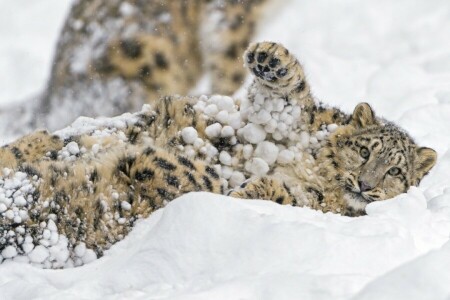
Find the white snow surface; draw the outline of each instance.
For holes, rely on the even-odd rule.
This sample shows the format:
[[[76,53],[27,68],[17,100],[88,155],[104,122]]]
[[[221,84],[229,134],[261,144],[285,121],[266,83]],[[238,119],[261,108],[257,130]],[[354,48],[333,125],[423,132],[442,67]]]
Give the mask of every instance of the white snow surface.
[[[181,197],[137,224],[130,235],[107,251],[105,256],[79,268],[60,270],[43,270],[14,260],[0,264],[0,299],[397,299],[450,299],[450,134],[450,3],[446,0],[350,0],[340,1],[310,0],[298,1],[281,1],[271,8],[256,40],[272,40],[281,42],[301,59],[315,95],[329,104],[338,105],[349,112],[360,101],[370,102],[377,113],[401,125],[421,144],[437,149],[439,156],[437,165],[419,186],[391,200],[370,204],[364,217],[350,218],[303,208],[294,208],[265,201],[245,201],[204,193],[192,193]],[[23,0],[10,1],[0,0],[0,21],[7,15],[12,25],[33,26],[35,18],[15,17],[7,13],[21,7],[25,15],[36,15],[43,24],[53,22],[47,13],[63,18],[68,7],[48,0],[37,5],[26,5]],[[19,85],[8,85],[3,95],[18,95],[29,87],[43,86],[45,81],[43,75],[32,83],[22,80],[31,70],[22,71],[12,63],[3,70],[9,81]],[[42,31],[33,38],[39,44],[37,37],[42,35],[44,43],[56,37],[53,26],[42,26]],[[40,46],[30,47],[24,44],[23,48],[40,58],[46,55]],[[45,258],[46,253],[39,249],[31,256],[37,260]],[[80,118],[79,129],[84,122],[95,127],[98,123]],[[216,104],[206,109],[212,114],[219,110]],[[77,125],[59,134],[77,132]],[[2,44],[2,48],[14,53],[19,52]],[[233,107],[224,102],[225,108],[233,114]],[[311,136],[303,136],[304,143],[310,143]],[[1,38],[12,32],[0,31]],[[283,152],[282,160],[293,153]],[[41,66],[31,64],[32,70]],[[8,249],[5,256],[12,255]]]

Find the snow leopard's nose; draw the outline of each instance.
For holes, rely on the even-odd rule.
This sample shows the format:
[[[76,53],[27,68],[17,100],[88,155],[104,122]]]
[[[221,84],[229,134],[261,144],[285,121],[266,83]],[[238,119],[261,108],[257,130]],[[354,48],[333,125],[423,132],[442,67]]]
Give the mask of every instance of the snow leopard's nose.
[[[361,192],[365,192],[370,190],[374,187],[372,187],[370,185],[363,181],[358,181],[360,190]]]

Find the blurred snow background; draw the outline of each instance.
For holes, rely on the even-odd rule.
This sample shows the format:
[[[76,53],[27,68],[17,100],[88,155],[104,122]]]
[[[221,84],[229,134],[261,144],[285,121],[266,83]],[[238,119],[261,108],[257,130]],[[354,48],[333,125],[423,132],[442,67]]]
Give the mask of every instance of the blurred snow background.
[[[58,36],[72,1],[66,0],[41,0],[37,1],[23,0],[0,0],[0,104],[13,103],[34,96],[42,90],[50,73],[51,65]]]
[[[318,98],[349,111],[360,101],[370,102],[377,113],[397,122],[412,134],[420,144],[432,147],[439,152],[438,164],[420,186],[393,200],[368,205],[368,216],[353,219],[300,208],[283,207],[269,202],[236,201],[226,197],[200,193],[186,195],[140,223],[130,236],[110,250],[105,257],[81,268],[61,271],[40,270],[29,265],[10,263],[0,265],[0,299],[345,299],[450,299],[450,289],[450,138],[450,3],[446,0],[347,0],[337,1],[315,0],[280,0],[269,9],[256,40],[280,41],[303,61],[314,92]],[[0,0],[0,104],[9,103],[33,96],[43,88],[48,76],[56,39],[70,4],[69,0]]]

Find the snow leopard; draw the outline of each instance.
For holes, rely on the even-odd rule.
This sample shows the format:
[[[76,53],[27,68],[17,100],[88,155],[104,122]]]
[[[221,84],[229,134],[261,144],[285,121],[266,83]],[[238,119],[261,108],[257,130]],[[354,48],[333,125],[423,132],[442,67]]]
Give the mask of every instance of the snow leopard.
[[[197,191],[224,194],[237,198],[270,200],[283,205],[300,206],[353,217],[364,215],[366,204],[391,198],[418,184],[436,163],[436,153],[433,149],[418,146],[406,132],[394,124],[376,116],[369,103],[359,103],[351,115],[324,104],[313,97],[302,65],[283,45],[272,42],[261,42],[249,45],[243,57],[247,68],[254,77],[245,99],[235,99],[225,96],[168,96],[160,98],[155,105],[146,105],[140,112],[112,119],[105,123],[79,119],[76,124],[85,124],[81,130],[57,132],[38,131],[0,148],[0,163],[3,169],[0,184],[0,251],[2,260],[21,259],[53,268],[80,265],[91,260],[80,255],[80,247],[89,250],[93,257],[100,257],[112,245],[126,236],[136,222],[183,194]],[[67,255],[60,255],[51,247],[65,247]],[[33,255],[36,250],[47,255]]]
[[[34,129],[43,127],[55,130],[66,126],[80,115],[93,117],[102,116],[112,116],[122,113],[139,110],[143,104],[152,102],[164,95],[187,95],[206,74],[208,79],[202,83],[210,92],[228,95],[236,91],[246,79],[241,55],[254,35],[258,21],[265,10],[267,0],[241,0],[237,1],[209,0],[174,0],[168,1],[144,0],[80,0],[74,1],[59,37],[47,86],[41,95],[32,102],[28,101],[16,109],[8,109],[0,119],[9,132],[13,130],[21,135],[31,132],[30,128]]]

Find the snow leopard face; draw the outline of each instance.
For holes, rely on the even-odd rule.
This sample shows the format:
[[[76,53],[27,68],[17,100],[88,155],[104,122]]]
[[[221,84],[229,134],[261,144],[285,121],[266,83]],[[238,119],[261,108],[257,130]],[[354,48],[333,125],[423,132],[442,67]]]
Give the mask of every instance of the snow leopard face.
[[[382,124],[376,119],[372,110],[368,104],[363,103],[357,106],[353,114],[351,123],[346,129],[337,133],[330,139],[333,151],[331,164],[337,169],[337,179],[344,192],[344,198],[350,207],[357,210],[362,210],[368,203],[388,199],[407,191],[410,186],[418,184],[422,178],[434,165],[436,161],[436,152],[429,148],[419,148],[409,136],[393,124]]]

